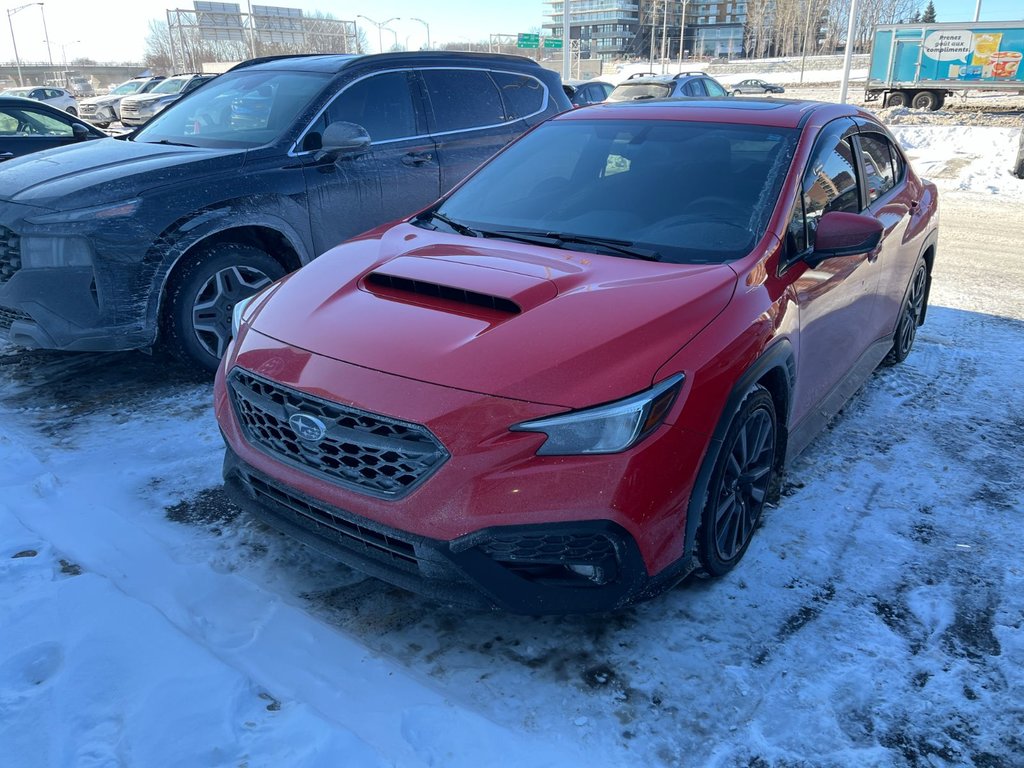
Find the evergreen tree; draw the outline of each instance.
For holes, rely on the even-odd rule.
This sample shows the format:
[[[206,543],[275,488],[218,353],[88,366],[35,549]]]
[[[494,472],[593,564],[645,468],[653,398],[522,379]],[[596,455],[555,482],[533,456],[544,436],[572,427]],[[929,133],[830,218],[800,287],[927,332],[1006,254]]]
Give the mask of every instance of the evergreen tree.
[[[921,22],[926,23],[936,23],[936,11],[932,0],[929,0],[928,4],[925,9],[921,17]]]

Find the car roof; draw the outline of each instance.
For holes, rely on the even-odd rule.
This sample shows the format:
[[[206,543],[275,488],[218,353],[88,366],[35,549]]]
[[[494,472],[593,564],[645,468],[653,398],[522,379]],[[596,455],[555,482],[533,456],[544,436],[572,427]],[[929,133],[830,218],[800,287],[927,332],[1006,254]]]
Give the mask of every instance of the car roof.
[[[872,117],[867,113],[853,106],[802,100],[774,99],[736,99],[729,97],[711,98],[658,99],[639,102],[607,102],[555,116],[554,121],[599,119],[606,120],[657,120],[760,125],[784,128],[798,128],[813,114],[821,114],[827,119],[854,115]]]
[[[286,69],[316,72],[337,73],[354,64],[372,61],[382,65],[393,64],[397,66],[423,66],[464,63],[478,66],[482,63],[503,63],[511,66],[541,69],[537,62],[522,56],[502,54],[444,51],[417,51],[413,52],[399,52],[367,55],[329,54],[307,54],[263,57],[242,62],[230,70],[249,69],[275,70]]]

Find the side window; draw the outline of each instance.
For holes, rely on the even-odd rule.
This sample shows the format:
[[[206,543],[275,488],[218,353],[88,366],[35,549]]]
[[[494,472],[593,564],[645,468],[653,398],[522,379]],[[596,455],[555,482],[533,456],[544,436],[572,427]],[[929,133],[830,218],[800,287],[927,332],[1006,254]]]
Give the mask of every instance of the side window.
[[[500,94],[494,82],[486,71],[462,69],[426,69],[421,72],[434,116],[434,131],[440,133],[494,125],[505,122],[505,116]]]
[[[414,106],[409,86],[409,77],[406,71],[384,73],[368,77],[349,86],[332,102],[326,114],[329,122],[346,121],[363,126],[374,142],[418,136]]]
[[[702,81],[710,96],[726,96],[727,94],[724,88],[719,85],[715,80],[705,79]]]
[[[707,94],[699,78],[695,78],[685,83],[683,87],[683,93],[688,96],[703,96]]]
[[[14,135],[18,132],[19,120],[15,115],[4,110],[0,110],[0,136],[10,136]]]
[[[895,176],[892,164],[892,156],[889,142],[884,136],[876,134],[862,134],[858,139],[864,171],[864,182],[868,195],[869,204],[890,190],[895,186]]]
[[[44,89],[35,89],[29,94],[29,98],[40,100],[46,99]]]
[[[537,79],[528,76],[502,72],[492,72],[491,74],[500,91],[505,108],[505,113],[508,120],[517,120],[538,113],[543,109],[545,100],[545,88]],[[584,102],[589,103],[591,99],[589,92],[585,92]]]
[[[906,163],[899,149],[894,145],[890,143],[889,147],[894,171],[894,181],[897,185],[905,179],[906,171]]]
[[[802,195],[798,194],[794,202],[793,215],[788,228],[789,248],[792,255],[795,256],[804,252],[807,248],[807,242],[806,219],[804,212]]]
[[[808,248],[813,245],[817,223],[825,213],[836,211],[856,213],[860,212],[860,197],[855,163],[851,144],[845,139],[841,139],[829,148],[815,153],[804,179],[803,190],[804,213],[806,217]]]

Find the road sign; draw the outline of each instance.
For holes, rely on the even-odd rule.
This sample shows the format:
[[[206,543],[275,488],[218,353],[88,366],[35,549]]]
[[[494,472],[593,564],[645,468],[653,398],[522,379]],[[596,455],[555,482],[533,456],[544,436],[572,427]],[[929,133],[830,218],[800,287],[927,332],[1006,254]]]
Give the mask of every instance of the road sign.
[[[539,48],[540,44],[540,39],[539,34],[519,33],[517,41],[517,47],[522,48]]]
[[[563,42],[562,38],[546,37],[548,38],[544,38],[543,47],[551,49],[563,49]]]

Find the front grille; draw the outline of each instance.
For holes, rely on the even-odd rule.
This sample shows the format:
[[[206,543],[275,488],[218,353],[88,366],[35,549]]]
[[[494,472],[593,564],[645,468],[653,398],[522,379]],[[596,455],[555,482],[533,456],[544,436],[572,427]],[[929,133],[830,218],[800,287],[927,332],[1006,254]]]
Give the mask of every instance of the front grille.
[[[367,494],[390,499],[402,497],[425,480],[447,460],[449,454],[431,432],[421,425],[401,421],[322,399],[275,383],[236,368],[230,376],[230,387],[235,410],[248,441],[267,454],[303,469],[313,475]],[[297,431],[304,426],[315,424],[302,438]]]
[[[0,330],[5,331],[9,331],[13,324],[17,320],[32,320],[31,316],[26,313],[16,310],[0,307]]]
[[[121,107],[121,114],[137,114],[139,111],[138,105],[132,103],[128,103],[122,102]]]
[[[95,115],[98,109],[96,105],[88,104],[82,104],[79,108],[81,116],[85,117],[86,116]]]
[[[8,228],[0,226],[0,284],[6,283],[22,266],[20,244],[20,236]]]
[[[359,554],[383,561],[411,572],[418,572],[418,561],[413,544],[373,529],[346,517],[342,511],[302,499],[276,485],[272,485],[253,475],[242,473],[242,478],[256,499],[264,504],[264,508],[282,515],[291,522],[295,523],[327,540]]]

